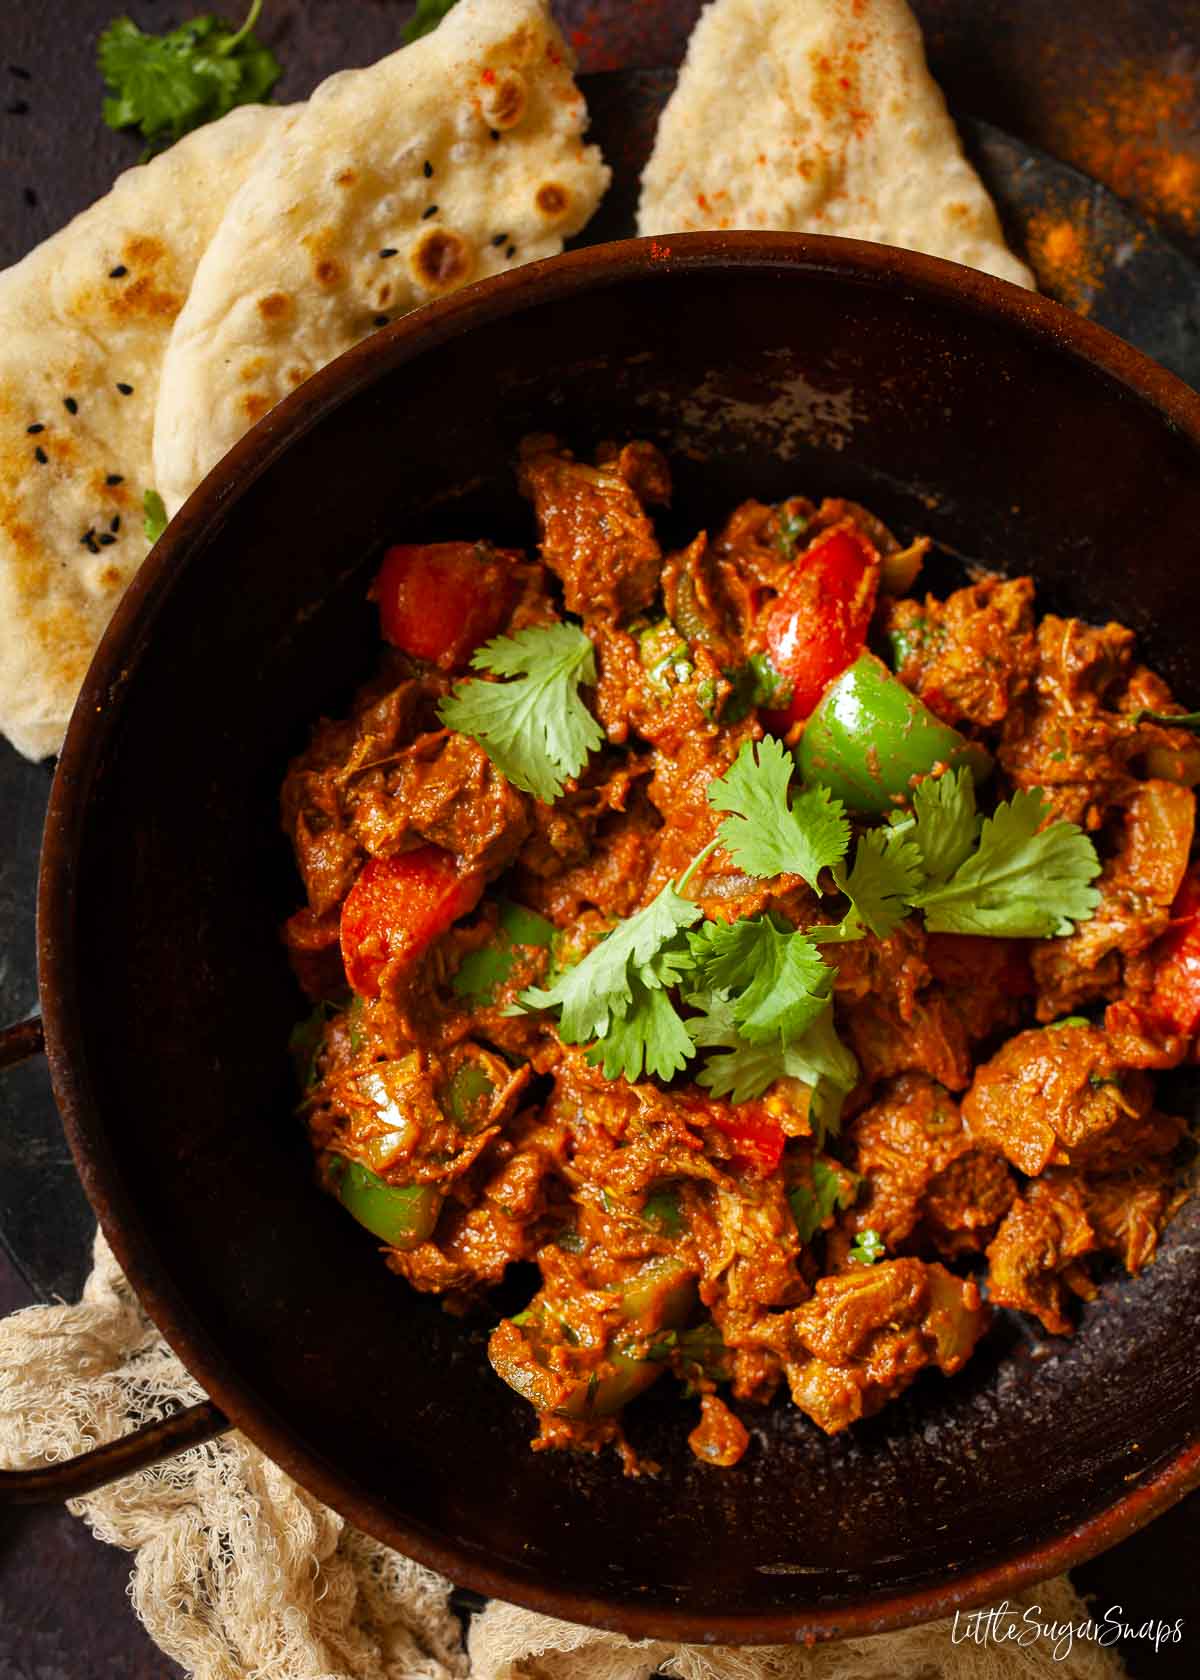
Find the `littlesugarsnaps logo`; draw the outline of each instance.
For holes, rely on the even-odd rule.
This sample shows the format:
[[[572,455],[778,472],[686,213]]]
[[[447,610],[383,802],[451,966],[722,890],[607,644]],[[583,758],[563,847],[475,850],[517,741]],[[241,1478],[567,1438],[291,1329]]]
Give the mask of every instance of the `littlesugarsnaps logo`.
[[[1100,1615],[1076,1622],[1045,1620],[1040,1605],[1013,1608],[1005,1601],[998,1605],[968,1613],[956,1612],[951,1632],[952,1644],[973,1643],[980,1646],[1010,1644],[1025,1647],[1044,1642],[1057,1662],[1068,1658],[1077,1641],[1107,1647],[1124,1640],[1152,1645],[1156,1652],[1163,1646],[1182,1643],[1183,1617],[1171,1622],[1154,1619],[1133,1621],[1122,1606],[1111,1606]]]

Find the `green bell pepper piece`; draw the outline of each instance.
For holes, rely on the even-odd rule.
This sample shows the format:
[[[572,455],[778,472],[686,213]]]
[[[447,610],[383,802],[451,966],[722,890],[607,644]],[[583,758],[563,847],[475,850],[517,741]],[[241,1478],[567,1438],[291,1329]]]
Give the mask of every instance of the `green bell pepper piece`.
[[[655,1381],[665,1367],[661,1360],[647,1356],[641,1341],[646,1335],[680,1327],[694,1310],[696,1300],[694,1274],[681,1262],[665,1255],[651,1260],[619,1289],[622,1316],[634,1327],[630,1337],[618,1332],[605,1353],[610,1370],[601,1376],[594,1371],[579,1372],[564,1395],[561,1375],[551,1373],[541,1354],[549,1344],[570,1340],[566,1327],[538,1299],[513,1320],[524,1332],[532,1357],[518,1359],[498,1358],[491,1349],[488,1354],[498,1375],[539,1410],[574,1419],[612,1416]]]
[[[496,939],[467,954],[450,983],[455,994],[477,1007],[487,1007],[510,977],[516,958],[516,948],[522,946],[551,947],[557,930],[547,919],[514,902],[499,901]]]
[[[797,750],[798,765],[805,784],[825,786],[856,813],[887,814],[910,796],[914,783],[939,764],[949,768],[970,767],[978,782],[991,772],[990,755],[940,720],[872,654],[866,653],[828,687],[807,722]]]
[[[669,697],[673,689],[691,681],[694,675],[694,668],[687,641],[682,639],[676,626],[669,620],[663,619],[641,631],[638,637],[639,657],[652,689],[663,698]]]
[[[404,1250],[415,1248],[432,1235],[441,1207],[442,1195],[435,1185],[427,1184],[392,1186],[359,1163],[333,1156],[329,1171],[330,1179],[343,1205],[355,1220],[390,1246]]]

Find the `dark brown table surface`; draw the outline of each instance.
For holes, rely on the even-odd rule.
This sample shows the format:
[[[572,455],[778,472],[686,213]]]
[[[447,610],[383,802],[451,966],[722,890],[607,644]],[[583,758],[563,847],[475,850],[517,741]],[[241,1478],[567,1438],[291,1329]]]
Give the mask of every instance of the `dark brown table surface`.
[[[931,64],[955,112],[986,119],[1099,179],[1165,230],[1187,254],[1200,261],[1200,0],[912,0],[925,32]],[[0,0],[0,264],[10,263],[107,189],[118,170],[137,160],[138,142],[102,128],[94,63],[94,38],[111,16],[127,9],[143,27],[159,29],[214,6],[209,0]],[[165,1680],[182,1672],[158,1651],[133,1616],[125,1596],[130,1558],[93,1540],[84,1526],[58,1508],[0,1515],[0,1680]],[[1124,1649],[1133,1675],[1178,1680],[1200,1673],[1200,1598],[1194,1561],[1200,1549],[1199,1494],[1075,1575],[1100,1610],[1119,1604],[1128,1623],[1185,1618],[1184,1642],[1159,1649],[1136,1643]],[[286,66],[279,99],[302,98],[332,69],[371,61],[396,45],[410,0],[267,0],[261,31]],[[16,1016],[34,1005],[31,912],[37,814],[48,782],[45,771],[24,765],[0,742],[0,1015]],[[700,0],[555,0],[585,70],[675,64],[700,6]],[[51,1203],[30,1212],[71,1232],[52,1286],[71,1290],[86,1268],[85,1209]],[[34,1292],[0,1247],[0,1315],[32,1302]],[[18,1101],[0,1145],[0,1176],[22,1168]],[[32,1072],[17,1088],[21,1100],[44,1101]],[[241,0],[227,0],[215,10],[241,13]],[[14,812],[29,832],[13,832]]]

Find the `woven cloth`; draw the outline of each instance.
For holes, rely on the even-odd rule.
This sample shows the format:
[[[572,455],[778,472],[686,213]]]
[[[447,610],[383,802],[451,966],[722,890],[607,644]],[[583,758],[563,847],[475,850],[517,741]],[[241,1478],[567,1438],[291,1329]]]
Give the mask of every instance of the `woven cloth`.
[[[1113,1653],[1077,1639],[1067,1653],[1048,1639],[980,1643],[954,1636],[951,1622],[832,1645],[740,1649],[647,1643],[551,1619],[494,1600],[472,1623],[467,1641],[449,1603],[452,1584],[362,1534],[297,1486],[237,1431],[71,1503],[99,1539],[134,1554],[130,1599],[160,1649],[200,1680],[527,1680],[647,1680],[656,1673],[684,1680],[943,1680],[1117,1680],[1124,1671]],[[0,1322],[0,1464],[14,1468],[62,1460],[204,1396],[146,1317],[102,1237],[97,1238],[92,1272],[78,1305],[31,1307]],[[1036,1605],[1039,1622],[1081,1624],[1086,1610],[1065,1577],[1012,1598],[1013,1610]]]

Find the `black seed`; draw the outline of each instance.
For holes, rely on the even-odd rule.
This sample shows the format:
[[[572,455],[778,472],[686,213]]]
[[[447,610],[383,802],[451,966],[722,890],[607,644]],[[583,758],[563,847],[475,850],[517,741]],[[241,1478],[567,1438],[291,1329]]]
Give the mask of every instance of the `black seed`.
[[[119,264],[109,271],[109,277],[116,279],[124,277],[128,272],[127,265]]]
[[[380,250],[378,254],[381,259],[388,259],[393,257],[398,254],[397,248],[389,247],[385,247]]]
[[[68,396],[63,399],[63,404],[67,411],[74,416],[78,411],[78,404],[76,399],[72,396]]]
[[[434,172],[432,163],[428,160],[426,160],[423,167],[423,171],[426,178],[431,178]]]
[[[438,209],[438,205],[434,204],[427,207],[422,213],[421,219],[427,219],[437,213]]]
[[[506,258],[511,260],[516,255],[516,247],[510,244],[505,251]]]
[[[6,108],[7,114],[16,115],[27,114],[30,108],[28,101],[22,99],[18,99],[11,102]]]
[[[80,538],[81,545],[89,546],[94,543],[95,535],[94,528],[89,528]]]
[[[508,239],[507,233],[500,233],[492,238],[491,243],[494,247],[499,247],[504,245]]]
[[[103,533],[98,539],[100,546],[109,546],[116,542],[116,537],[108,533]]]
[[[120,515],[115,515],[110,523],[110,531],[115,532],[119,531],[121,522],[121,518]]]
[[[490,136],[493,141],[498,141],[500,137],[500,132],[493,129],[490,132]]]
[[[45,427],[43,423],[32,423],[27,428],[28,434],[35,435],[44,431]]]
[[[23,81],[27,81],[31,80],[31,74],[27,69],[15,64],[9,64],[7,67],[10,74],[14,77]]]
[[[133,387],[125,382],[116,382],[116,388],[122,395],[129,395],[133,393]]]
[[[388,325],[391,318],[386,314],[379,314],[374,317],[374,327],[382,327]]]
[[[113,473],[106,476],[106,484],[109,486],[115,486],[120,484],[124,481],[122,475]]]
[[[39,201],[37,193],[32,187],[27,186],[23,188],[23,198],[26,205],[31,208],[37,207]]]
[[[48,457],[44,449],[39,445],[35,450],[35,459],[41,464],[46,464],[48,461]]]

